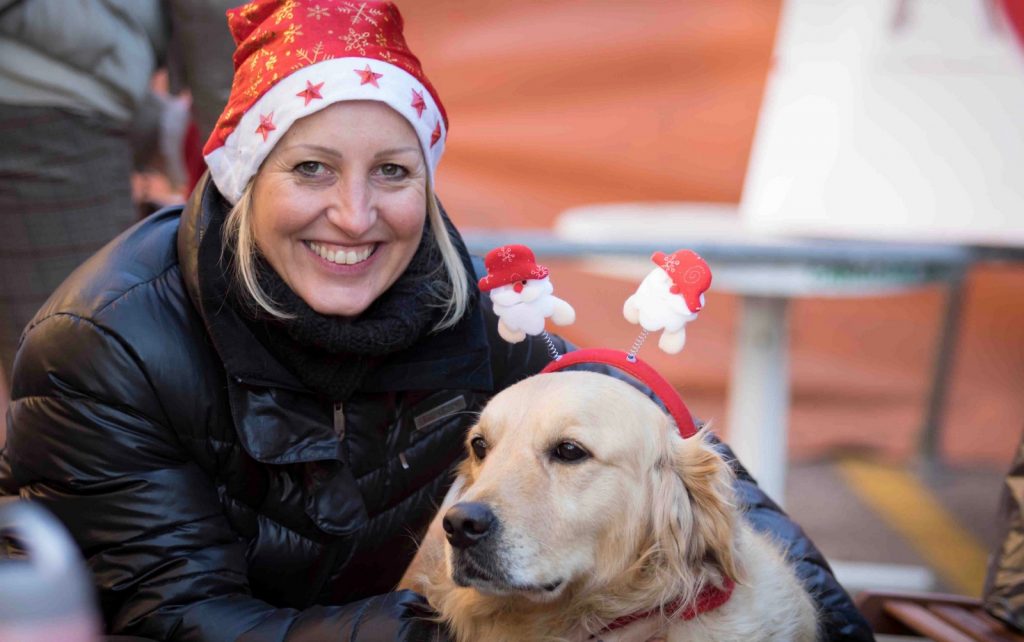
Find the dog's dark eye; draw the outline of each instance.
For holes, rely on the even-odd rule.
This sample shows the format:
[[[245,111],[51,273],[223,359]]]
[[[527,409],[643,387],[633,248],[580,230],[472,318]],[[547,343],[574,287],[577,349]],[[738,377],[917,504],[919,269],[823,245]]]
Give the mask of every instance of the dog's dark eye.
[[[473,452],[476,457],[481,460],[485,458],[487,451],[487,443],[482,437],[478,436],[471,439],[470,445]]]
[[[586,450],[578,444],[570,441],[566,441],[558,444],[552,452],[553,456],[558,460],[563,462],[572,463],[580,461],[590,456]]]

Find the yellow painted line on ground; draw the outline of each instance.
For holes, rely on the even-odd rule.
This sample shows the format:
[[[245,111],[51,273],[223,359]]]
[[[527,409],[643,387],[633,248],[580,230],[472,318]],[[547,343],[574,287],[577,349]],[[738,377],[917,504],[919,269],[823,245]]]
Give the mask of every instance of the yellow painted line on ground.
[[[900,468],[858,459],[843,459],[838,462],[838,468],[851,490],[869,506],[881,515],[888,525],[901,534],[943,580],[955,590],[966,595],[980,596],[987,562],[987,551],[975,537],[961,526],[935,498],[925,485],[913,475]]]

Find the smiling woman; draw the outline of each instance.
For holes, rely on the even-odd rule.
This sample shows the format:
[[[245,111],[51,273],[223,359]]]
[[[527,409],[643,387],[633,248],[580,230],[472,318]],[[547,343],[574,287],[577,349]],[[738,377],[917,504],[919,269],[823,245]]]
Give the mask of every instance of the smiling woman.
[[[227,13],[237,46],[232,94],[204,151],[210,169],[185,206],[167,209],[143,221],[97,253],[57,290],[25,332],[14,370],[7,450],[0,454],[0,492],[30,498],[50,508],[72,532],[95,577],[107,631],[164,640],[442,640],[447,635],[421,594],[395,589],[452,478],[472,421],[494,393],[539,372],[548,362],[548,346],[540,336],[504,344],[489,296],[479,291],[472,258],[435,196],[434,181],[448,131],[447,116],[419,61],[406,46],[401,15],[390,2],[257,0]],[[805,537],[771,506],[769,525],[797,554],[815,594],[852,641],[861,632],[848,600]],[[586,471],[591,458],[582,438],[547,442],[546,458],[567,469]],[[544,591],[573,590],[555,577],[539,583]],[[746,498],[758,506],[771,504],[752,484]],[[552,337],[560,354],[573,348]]]

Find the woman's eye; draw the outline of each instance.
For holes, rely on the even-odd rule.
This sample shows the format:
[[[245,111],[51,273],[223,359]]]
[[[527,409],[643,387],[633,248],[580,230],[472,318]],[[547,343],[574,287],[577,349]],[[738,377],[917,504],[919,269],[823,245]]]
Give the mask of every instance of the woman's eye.
[[[477,459],[481,460],[484,459],[487,453],[487,445],[485,440],[482,437],[478,436],[471,440],[470,445],[473,452]]]
[[[571,441],[566,441],[558,444],[552,452],[553,457],[557,460],[568,463],[573,463],[581,461],[591,456],[583,447],[576,443]]]
[[[387,178],[404,178],[408,173],[406,169],[398,164],[388,163],[380,166],[380,173]]]
[[[325,173],[326,169],[322,163],[315,161],[307,161],[298,164],[295,168],[296,171],[301,174],[308,177],[314,177],[319,176]]]

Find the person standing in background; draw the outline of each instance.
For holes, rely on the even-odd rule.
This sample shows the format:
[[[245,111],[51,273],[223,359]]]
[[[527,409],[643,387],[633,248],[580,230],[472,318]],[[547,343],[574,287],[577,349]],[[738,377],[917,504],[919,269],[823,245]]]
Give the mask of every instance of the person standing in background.
[[[150,82],[166,51],[168,28],[160,0],[96,0],[84,3],[59,0],[0,0],[0,135],[5,143],[0,148],[0,301],[0,366],[10,373],[21,332],[50,294],[77,266],[136,220],[130,182],[137,150],[153,149],[158,136],[159,103],[149,90]]]
[[[986,611],[1019,631],[1024,632],[1024,545],[1024,492],[1024,439],[1021,440],[1004,480],[998,513],[999,535],[999,544],[989,557],[989,563],[982,593],[982,603]]]
[[[165,4],[171,31],[171,39],[168,46],[167,68],[170,94],[177,95],[187,92],[189,96],[187,122],[181,131],[165,136],[165,157],[176,153],[181,156],[179,169],[185,194],[190,193],[207,167],[201,153],[203,144],[211,135],[215,125],[229,98],[234,71],[232,59],[235,44],[225,20],[227,10],[242,3],[238,0],[172,0]]]
[[[84,0],[0,0],[0,131],[6,144],[0,149],[0,315],[0,418],[5,414],[7,386],[21,331],[50,294],[78,265],[139,218],[141,205],[133,201],[132,174],[151,165],[190,188],[205,169],[200,150],[228,99],[233,73],[233,41],[223,16],[240,0]],[[170,94],[188,94],[182,102],[152,90],[152,78],[159,69],[166,68]],[[0,420],[0,446],[5,442],[5,422]],[[189,133],[198,156],[189,154]]]

